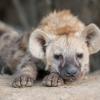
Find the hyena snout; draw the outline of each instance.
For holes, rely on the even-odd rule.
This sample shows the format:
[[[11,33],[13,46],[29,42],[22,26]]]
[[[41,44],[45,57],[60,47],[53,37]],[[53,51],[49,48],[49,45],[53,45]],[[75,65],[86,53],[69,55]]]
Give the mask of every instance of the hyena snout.
[[[72,64],[68,64],[64,66],[61,71],[60,74],[62,78],[69,81],[73,81],[77,79],[80,75],[80,71],[78,67]]]

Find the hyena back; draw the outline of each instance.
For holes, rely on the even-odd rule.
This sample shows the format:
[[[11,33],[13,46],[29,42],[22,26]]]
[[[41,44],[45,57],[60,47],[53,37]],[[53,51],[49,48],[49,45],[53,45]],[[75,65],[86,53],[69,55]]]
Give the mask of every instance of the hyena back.
[[[7,70],[11,71],[9,72],[10,74],[14,72],[16,68],[16,64],[18,64],[20,62],[21,58],[22,55],[23,57],[24,53],[22,49],[19,49],[20,42],[22,37],[22,35],[17,32],[12,28],[10,26],[3,24],[5,23],[0,22],[0,67],[2,67],[0,72],[2,73],[7,72],[8,72]]]
[[[17,66],[15,74],[15,78],[13,82],[13,86],[15,87],[19,87],[32,86],[34,81],[36,80],[38,72],[38,66],[42,66],[43,65],[38,65],[37,62],[39,63],[40,59],[45,65],[45,67],[43,67],[43,69],[48,71],[51,73],[44,77],[43,81],[43,85],[48,86],[58,86],[64,84],[64,82],[71,82],[79,79],[86,75],[89,71],[89,55],[98,52],[100,49],[100,44],[99,46],[100,38],[100,31],[98,27],[94,24],[89,24],[91,25],[86,26],[76,17],[72,15],[69,11],[61,11],[59,12],[54,12],[50,14],[41,21],[39,25],[31,34],[29,38],[29,40],[27,50]]]

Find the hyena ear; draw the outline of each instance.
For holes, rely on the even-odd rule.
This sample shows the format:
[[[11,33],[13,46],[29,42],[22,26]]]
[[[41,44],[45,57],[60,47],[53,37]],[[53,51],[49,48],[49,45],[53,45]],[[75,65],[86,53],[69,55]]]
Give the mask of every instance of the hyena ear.
[[[35,57],[39,59],[44,59],[45,51],[45,46],[47,37],[46,36],[43,31],[36,29],[38,30],[33,31],[30,37],[29,42],[29,50],[33,57]]]
[[[100,49],[100,31],[99,27],[98,27],[94,24],[92,24],[94,23],[90,24],[84,29],[82,33],[83,37],[85,37],[85,40],[89,48],[90,54],[92,54],[98,52]]]

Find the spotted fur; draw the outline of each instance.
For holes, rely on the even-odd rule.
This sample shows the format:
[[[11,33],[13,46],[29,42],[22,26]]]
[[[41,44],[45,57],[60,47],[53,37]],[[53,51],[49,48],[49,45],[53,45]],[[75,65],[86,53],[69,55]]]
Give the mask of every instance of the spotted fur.
[[[8,67],[15,76],[15,78],[12,84],[13,87],[27,87],[32,86],[37,77],[39,69],[46,70],[50,73],[43,79],[43,84],[47,86],[56,86],[63,85],[65,82],[74,81],[79,79],[87,74],[89,70],[89,55],[98,52],[100,49],[99,43],[100,41],[100,31],[98,27],[94,24],[91,24],[87,26],[83,25],[85,24],[79,20],[76,16],[72,15],[70,11],[66,10],[64,11],[54,12],[43,18],[43,19],[38,26],[30,35],[24,34],[20,34],[13,29],[9,30],[2,30],[3,28],[1,29],[0,40],[1,45],[0,46],[0,56],[5,66],[1,68],[1,70],[2,74],[5,68],[6,70]],[[66,74],[67,68],[70,66],[73,70],[73,66],[74,66],[74,70],[78,70],[78,74],[74,76],[76,77],[63,76]]]

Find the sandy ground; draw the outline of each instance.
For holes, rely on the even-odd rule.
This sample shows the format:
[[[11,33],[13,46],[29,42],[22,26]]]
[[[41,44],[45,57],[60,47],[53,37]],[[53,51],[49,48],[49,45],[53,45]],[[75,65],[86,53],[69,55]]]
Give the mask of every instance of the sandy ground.
[[[71,84],[60,87],[45,87],[40,84],[41,83],[36,83],[33,87],[25,88],[19,88],[21,89],[16,88],[12,88],[11,86],[11,82],[13,78],[12,76],[1,75],[0,78],[0,100],[100,100],[100,71],[95,73],[94,73],[88,76],[88,78],[84,80],[76,82],[76,83]]]

